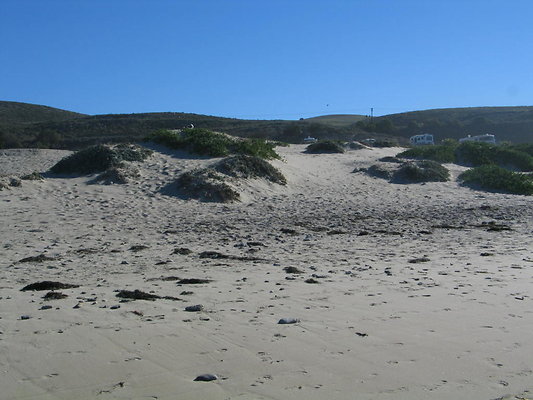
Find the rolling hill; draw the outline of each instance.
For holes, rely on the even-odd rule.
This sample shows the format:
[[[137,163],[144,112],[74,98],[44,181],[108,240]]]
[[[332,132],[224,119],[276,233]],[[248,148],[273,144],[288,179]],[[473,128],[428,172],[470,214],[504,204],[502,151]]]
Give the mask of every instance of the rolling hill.
[[[0,101],[0,126],[5,126],[36,123],[39,122],[54,122],[67,120],[85,116],[86,115],[42,105],[37,105],[25,103],[4,101]]]
[[[77,149],[94,143],[139,141],[151,133],[160,129],[179,129],[192,124],[198,127],[225,132],[235,136],[265,138],[295,143],[300,143],[306,135],[312,135],[319,138],[350,139],[369,135],[353,125],[347,127],[302,120],[297,121],[285,120],[246,120],[197,114],[168,112],[162,113],[112,114],[102,115],[84,115],[42,106],[20,103],[2,102],[5,113],[0,119],[0,147],[43,147]],[[50,118],[45,118],[48,112]]]
[[[446,138],[459,138],[471,134],[493,133],[499,141],[533,142],[533,107],[492,107],[437,109],[386,115],[371,119],[360,115],[328,115],[299,120],[247,120],[186,113],[153,113],[86,115],[39,105],[2,101],[0,105],[0,147],[41,147],[78,149],[94,143],[138,141],[160,129],[180,129],[192,123],[196,126],[244,137],[254,137],[285,141],[291,143],[299,143],[308,135],[322,139],[359,140],[368,137],[395,139],[402,144],[408,143],[407,138],[417,133],[433,133],[437,142]]]
[[[464,108],[438,109],[393,114],[375,118],[376,124],[386,120],[390,121],[392,126],[389,133],[399,136],[406,137],[421,133],[432,133],[438,141],[447,138],[457,139],[469,135],[475,135],[488,133],[496,135],[498,141],[533,142],[533,107],[523,106],[521,107],[486,107]]]
[[[327,115],[308,118],[303,120],[310,122],[314,122],[330,126],[343,127],[347,127],[367,118],[367,117],[363,115],[341,114],[334,114],[332,115]]]

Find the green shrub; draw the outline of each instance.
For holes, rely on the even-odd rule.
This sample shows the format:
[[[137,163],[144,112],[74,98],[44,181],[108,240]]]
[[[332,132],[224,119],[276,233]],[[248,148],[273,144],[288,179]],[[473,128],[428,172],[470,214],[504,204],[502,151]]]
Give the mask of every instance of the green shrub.
[[[187,197],[209,202],[223,202],[223,203],[236,201],[240,199],[240,194],[224,182],[224,178],[211,168],[204,168],[186,172],[181,175],[176,182],[178,189]]]
[[[507,145],[507,147],[513,150],[514,150],[528,154],[528,155],[533,157],[533,143],[523,143],[519,144],[511,144]]]
[[[411,148],[405,151],[398,154],[397,157],[412,159],[420,159],[431,160],[444,163],[452,163],[456,161],[455,154],[455,150],[457,145],[453,143],[446,143],[448,144],[429,146],[419,146]]]
[[[531,176],[506,170],[495,165],[485,165],[465,171],[458,177],[465,184],[471,186],[489,190],[493,190],[516,194],[533,195],[533,179]]]
[[[431,160],[419,160],[405,163],[393,174],[392,181],[395,182],[417,183],[424,182],[444,182],[449,180],[449,171],[439,163]]]
[[[399,144],[396,140],[390,139],[378,139],[373,143],[373,147],[383,148],[390,147],[397,147],[400,145]]]
[[[160,130],[145,138],[145,140],[161,144],[174,149],[182,149],[196,154],[214,157],[222,157],[231,154],[246,154],[268,159],[279,158],[279,155],[275,152],[274,148],[276,144],[272,142],[268,142],[262,139],[240,139],[231,137],[224,134],[210,131],[205,129],[194,128],[192,129],[185,129],[180,132],[173,132],[166,130]]]
[[[268,142],[262,139],[246,139],[235,142],[231,147],[233,153],[242,154],[258,157],[265,159],[276,159],[280,158],[274,149],[276,144],[272,142]]]
[[[237,155],[231,157],[225,158],[215,165],[216,170],[222,173],[233,177],[242,178],[264,178],[272,182],[284,185],[288,182],[281,172],[266,161],[258,157],[245,155]]]
[[[306,151],[308,153],[344,153],[344,149],[339,142],[330,140],[323,140],[325,141],[320,141],[311,144],[307,146]]]
[[[103,145],[96,145],[80,151],[62,159],[51,168],[51,171],[55,173],[63,173],[70,174],[74,173],[87,174],[104,171],[110,168],[117,167],[121,165],[123,161],[141,161],[147,158],[152,152],[135,145],[122,144],[114,147]]]
[[[469,141],[461,143],[456,149],[455,154],[456,162],[463,165],[472,166],[477,166],[489,164],[492,164],[491,156],[492,150],[493,145],[486,143]]]
[[[463,142],[456,148],[456,159],[458,163],[474,167],[493,164],[503,167],[525,171],[533,171],[533,157],[526,152],[519,150],[522,148],[518,146],[501,145],[501,146],[486,143],[474,142]],[[521,149],[527,149],[525,146]]]
[[[391,168],[386,165],[374,164],[368,168],[362,170],[365,172],[370,176],[379,178],[389,180],[392,178],[394,173],[394,169]]]
[[[44,177],[38,172],[36,171],[32,172],[32,173],[21,176],[20,179],[25,180],[44,180]]]
[[[398,154],[398,157],[413,159],[424,159],[447,163],[455,163],[463,165],[476,167],[477,166],[494,164],[502,167],[524,171],[533,171],[533,156],[529,153],[533,151],[533,145],[497,145],[480,142],[469,141],[458,144],[448,140],[445,144],[432,146],[422,146],[414,147]]]

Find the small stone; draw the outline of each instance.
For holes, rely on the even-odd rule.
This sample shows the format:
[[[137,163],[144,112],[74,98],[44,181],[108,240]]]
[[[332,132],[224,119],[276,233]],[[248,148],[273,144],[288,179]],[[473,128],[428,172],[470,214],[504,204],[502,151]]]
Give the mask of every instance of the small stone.
[[[41,310],[45,310],[52,309],[52,306],[48,305],[44,305],[39,309]]]
[[[203,311],[204,308],[203,305],[199,304],[197,305],[189,306],[185,307],[185,311],[190,312],[196,312]]]
[[[23,315],[19,318],[22,320],[29,320],[31,317],[28,315]]]
[[[294,324],[300,322],[300,320],[295,318],[283,318],[278,321],[278,324]]]
[[[196,381],[207,382],[216,380],[219,378],[215,375],[211,374],[203,374],[198,376],[193,380]]]
[[[112,310],[119,309],[120,307],[120,305],[114,305],[109,308]]]

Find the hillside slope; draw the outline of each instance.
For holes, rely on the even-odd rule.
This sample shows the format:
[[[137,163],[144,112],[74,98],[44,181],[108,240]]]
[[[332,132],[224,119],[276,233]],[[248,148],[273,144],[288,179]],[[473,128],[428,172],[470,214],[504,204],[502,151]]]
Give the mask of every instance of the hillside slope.
[[[367,117],[363,115],[351,114],[331,114],[333,115],[328,115],[306,118],[305,121],[310,122],[314,122],[331,126],[343,127],[347,127],[367,118]]]
[[[446,138],[453,138],[457,139],[469,135],[475,135],[488,133],[496,135],[497,139],[516,142],[533,142],[533,107],[529,106],[521,107],[485,107],[438,109],[392,114],[376,118],[377,122],[389,119],[393,126],[390,133],[405,137],[421,133],[433,133],[438,140]]]
[[[35,123],[42,122],[62,121],[82,117],[85,115],[83,114],[41,105],[7,101],[0,101],[0,126]]]

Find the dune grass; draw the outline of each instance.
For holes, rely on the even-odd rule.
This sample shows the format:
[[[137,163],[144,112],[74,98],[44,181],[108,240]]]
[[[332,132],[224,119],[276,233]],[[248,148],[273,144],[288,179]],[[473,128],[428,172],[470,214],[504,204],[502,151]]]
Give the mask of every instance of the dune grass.
[[[465,184],[472,187],[515,194],[529,195],[533,195],[533,176],[507,170],[495,165],[482,165],[482,166],[471,169],[462,173],[459,178]]]
[[[287,181],[284,175],[276,168],[271,165],[266,161],[258,157],[241,154],[234,156],[225,158],[215,165],[216,170],[226,175],[238,178],[263,178],[269,181],[283,185],[287,184]]]
[[[416,183],[427,182],[445,182],[449,180],[449,171],[436,161],[428,160],[420,160],[418,161],[408,162],[401,165],[399,169],[393,174],[392,181],[395,182]]]
[[[54,165],[50,170],[54,173],[60,173],[71,174],[75,173],[84,174],[88,174],[105,171],[110,168],[121,166],[123,161],[143,161],[152,154],[151,150],[148,150],[135,145],[125,144],[122,144],[112,147],[105,145],[97,145],[89,147],[64,158]]]
[[[308,153],[318,154],[321,153],[344,153],[344,149],[340,142],[331,140],[325,140],[310,144],[307,146],[306,151]]]
[[[468,166],[477,167],[483,165],[496,165],[504,168],[527,172],[533,171],[533,145],[515,145],[507,144],[495,145],[487,143],[475,142],[467,142],[459,143],[451,141],[444,144],[432,146],[422,146],[414,147],[398,154],[398,157],[414,159],[425,159],[447,163],[455,163]]]
[[[182,149],[195,154],[204,155],[212,157],[223,157],[232,154],[244,154],[259,157],[265,159],[275,159],[280,157],[274,150],[276,144],[262,139],[242,139],[233,137],[220,133],[210,131],[206,129],[192,128],[194,129],[185,129],[180,132],[174,132],[166,130],[158,130],[144,139],[150,141],[175,149]]]

